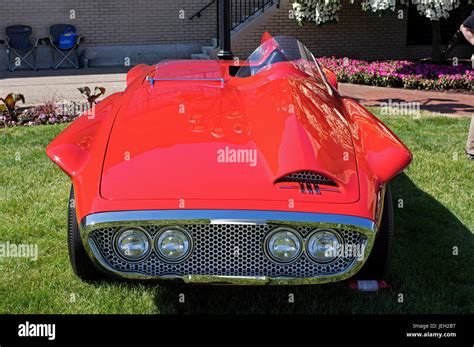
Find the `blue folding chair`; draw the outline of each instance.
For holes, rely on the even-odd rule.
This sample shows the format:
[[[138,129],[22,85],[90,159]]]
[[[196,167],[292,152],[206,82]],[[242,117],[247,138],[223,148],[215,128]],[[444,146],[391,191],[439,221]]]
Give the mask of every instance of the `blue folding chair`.
[[[75,26],[68,24],[58,24],[50,27],[50,36],[45,41],[51,46],[52,62],[52,68],[56,70],[65,63],[71,64],[73,68],[79,69],[79,44],[84,41],[84,38],[77,36]],[[54,61],[57,53],[60,58],[59,62]],[[73,54],[75,54],[74,60],[73,58]]]
[[[36,71],[37,70],[36,57],[36,49],[40,40],[32,38],[32,29],[30,26],[22,25],[14,25],[5,28],[6,38],[3,42],[6,47],[8,70],[12,72],[22,66],[27,65]]]

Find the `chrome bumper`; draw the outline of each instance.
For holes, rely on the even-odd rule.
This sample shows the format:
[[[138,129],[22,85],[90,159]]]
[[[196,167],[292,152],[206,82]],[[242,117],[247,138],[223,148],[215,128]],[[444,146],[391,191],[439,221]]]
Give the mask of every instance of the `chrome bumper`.
[[[96,265],[107,273],[121,277],[131,279],[153,280],[160,279],[180,279],[186,283],[204,283],[250,285],[264,285],[268,284],[285,285],[316,284],[340,281],[349,278],[359,271],[367,259],[373,246],[377,230],[376,224],[371,220],[359,217],[343,215],[296,212],[268,211],[233,210],[148,210],[146,211],[126,211],[97,213],[86,216],[80,223],[80,230],[83,243],[90,257]],[[344,271],[334,274],[308,278],[254,276],[229,276],[198,274],[200,275],[177,275],[151,276],[141,273],[119,271],[111,266],[102,255],[94,241],[89,237],[92,232],[99,229],[121,226],[172,225],[186,225],[189,224],[240,224],[281,226],[285,225],[316,228],[347,228],[365,235],[367,239],[365,251],[363,259],[357,260]]]

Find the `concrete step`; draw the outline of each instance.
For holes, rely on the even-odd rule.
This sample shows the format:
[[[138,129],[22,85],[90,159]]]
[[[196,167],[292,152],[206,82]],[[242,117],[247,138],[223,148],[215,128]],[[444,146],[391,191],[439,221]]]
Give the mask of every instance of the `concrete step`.
[[[202,49],[202,53],[206,55],[210,55],[210,52],[216,47],[214,46],[202,46],[201,49]]]
[[[206,54],[191,54],[191,58],[195,60],[210,60],[210,56]]]

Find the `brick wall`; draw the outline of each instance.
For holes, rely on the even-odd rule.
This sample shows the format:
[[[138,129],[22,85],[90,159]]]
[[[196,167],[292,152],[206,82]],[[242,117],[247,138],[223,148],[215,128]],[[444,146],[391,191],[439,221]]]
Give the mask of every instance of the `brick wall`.
[[[177,42],[206,42],[216,35],[216,6],[209,7],[200,17],[193,20],[187,18],[210,2],[210,0],[88,0],[17,0],[13,1],[1,0],[2,10],[0,10],[0,38],[4,37],[4,27],[14,24],[23,24],[32,26],[36,37],[47,37],[49,25],[63,23],[69,23],[76,26],[80,35],[86,37],[87,43],[93,45],[115,45],[164,43]],[[75,10],[76,19],[70,19],[70,10]],[[184,19],[179,18],[180,10],[184,10]],[[9,11],[5,10],[5,3],[9,3]]]
[[[191,20],[187,18],[210,2],[209,0],[15,0],[8,11],[0,10],[0,38],[4,38],[3,27],[14,24],[25,24],[33,26],[35,37],[47,37],[49,25],[60,23],[70,23],[76,25],[80,35],[85,36],[87,45],[96,46],[173,43],[178,42],[209,42],[211,38],[216,36],[216,9],[214,4],[204,12],[201,17]],[[233,43],[233,51],[238,57],[245,58],[258,46],[261,34],[266,30],[275,35],[286,35],[296,37],[308,46],[317,56],[324,55],[370,59],[411,58],[427,57],[430,53],[431,46],[406,46],[407,27],[406,10],[400,20],[394,12],[382,17],[362,12],[358,4],[350,5],[348,0],[343,0],[343,7],[339,14],[339,23],[325,25],[318,27],[310,23],[300,27],[294,19],[288,19],[288,13],[294,0],[281,0],[281,7],[269,16],[262,16],[242,31]],[[469,58],[473,51],[469,45],[461,45],[453,53],[460,58]],[[75,10],[76,19],[70,19],[70,10]],[[180,10],[184,10],[184,19],[179,18]],[[2,4],[12,1],[1,0]]]
[[[431,46],[406,46],[407,28],[407,14],[404,10],[402,19],[398,19],[398,13],[391,13],[381,17],[363,12],[358,4],[351,5],[348,0],[343,0],[338,23],[328,24],[318,27],[310,23],[299,26],[294,19],[289,19],[289,11],[292,7],[292,0],[281,0],[280,9],[266,19],[261,20],[260,24],[254,23],[250,29],[243,29],[245,33],[238,33],[233,43],[233,52],[239,57],[247,57],[259,44],[260,37],[263,32],[268,31],[274,36],[279,35],[293,36],[305,44],[317,56],[333,56],[366,59],[414,59],[430,56]],[[460,58],[469,58],[474,51],[470,45],[460,45],[452,52]]]

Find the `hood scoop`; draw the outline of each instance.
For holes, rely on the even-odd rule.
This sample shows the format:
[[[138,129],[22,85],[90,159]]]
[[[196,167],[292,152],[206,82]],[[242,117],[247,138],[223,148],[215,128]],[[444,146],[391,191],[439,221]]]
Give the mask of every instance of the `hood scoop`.
[[[275,183],[276,186],[281,189],[298,189],[301,193],[306,194],[316,194],[320,195],[323,191],[336,192],[340,192],[339,188],[336,183],[327,177],[323,175],[316,172],[310,171],[299,171],[284,176],[276,180]]]

